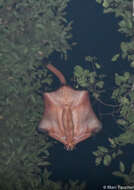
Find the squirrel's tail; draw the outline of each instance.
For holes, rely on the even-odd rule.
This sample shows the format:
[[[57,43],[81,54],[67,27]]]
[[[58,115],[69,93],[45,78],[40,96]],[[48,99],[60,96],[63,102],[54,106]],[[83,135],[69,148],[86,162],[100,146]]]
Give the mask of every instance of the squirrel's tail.
[[[66,84],[66,80],[62,73],[56,68],[51,64],[47,64],[47,66],[46,67],[57,76],[61,83],[61,84],[65,85]]]

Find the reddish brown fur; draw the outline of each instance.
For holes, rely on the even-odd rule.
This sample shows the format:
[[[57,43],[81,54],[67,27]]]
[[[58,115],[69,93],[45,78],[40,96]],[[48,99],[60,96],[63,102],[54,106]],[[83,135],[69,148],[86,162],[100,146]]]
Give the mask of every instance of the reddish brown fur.
[[[47,131],[49,135],[50,136],[61,142],[65,145],[67,150],[72,150],[76,146],[75,145],[91,136],[94,133],[98,132],[101,128],[101,124],[100,122],[93,111],[90,101],[89,96],[87,91],[83,90],[84,91],[76,90],[73,89],[69,86],[65,85],[53,92],[48,93],[44,93],[44,100],[45,108],[43,117],[41,122],[38,128],[42,131]],[[56,69],[55,67],[50,64],[47,67],[58,77],[62,84],[66,84],[66,81],[64,77],[61,72]]]
[[[62,84],[66,85],[64,84],[66,84],[66,80],[61,72],[52,65],[53,64],[49,64],[48,63],[47,68],[57,76],[61,83]]]

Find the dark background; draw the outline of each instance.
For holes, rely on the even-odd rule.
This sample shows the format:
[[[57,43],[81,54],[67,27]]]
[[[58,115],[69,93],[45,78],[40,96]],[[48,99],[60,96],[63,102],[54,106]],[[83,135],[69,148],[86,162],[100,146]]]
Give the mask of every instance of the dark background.
[[[127,67],[124,60],[119,60],[118,63],[113,63],[110,61],[113,56],[120,51],[120,43],[125,40],[125,36],[117,31],[118,29],[118,24],[119,19],[115,18],[113,14],[103,14],[103,10],[102,6],[96,3],[95,0],[83,0],[85,1],[78,0],[74,0],[69,3],[66,16],[69,21],[74,20],[72,27],[73,41],[78,43],[73,47],[71,51],[68,52],[68,57],[67,61],[63,60],[58,53],[54,53],[51,57],[52,63],[64,74],[68,81],[73,75],[73,67],[76,65],[80,65],[86,68],[86,63],[84,60],[85,56],[94,56],[98,57],[98,60],[102,67],[103,72],[108,75],[108,79],[105,82],[108,87],[112,89],[113,85],[114,73],[117,72],[121,73],[125,71]],[[103,125],[102,131],[95,136],[84,141],[77,145],[74,151],[69,152],[64,149],[64,145],[58,142],[51,150],[51,157],[50,159],[52,164],[51,169],[53,173],[52,179],[65,182],[69,179],[75,180],[78,179],[81,181],[86,181],[88,184],[88,189],[102,189],[102,185],[110,185],[123,184],[122,180],[113,176],[112,173],[113,171],[118,170],[119,166],[117,160],[112,162],[112,164],[108,167],[101,166],[97,167],[95,165],[95,160],[93,156],[92,157],[92,152],[95,151],[98,145],[102,146],[107,144],[107,137],[109,136],[113,137],[118,135],[120,131],[117,127],[114,120],[113,120],[112,116],[107,116],[101,117],[100,112],[110,111],[105,107],[99,103],[95,103],[93,107],[97,115],[101,121]],[[105,101],[110,101],[109,88],[107,90]],[[54,87],[60,85],[57,81],[53,85]]]

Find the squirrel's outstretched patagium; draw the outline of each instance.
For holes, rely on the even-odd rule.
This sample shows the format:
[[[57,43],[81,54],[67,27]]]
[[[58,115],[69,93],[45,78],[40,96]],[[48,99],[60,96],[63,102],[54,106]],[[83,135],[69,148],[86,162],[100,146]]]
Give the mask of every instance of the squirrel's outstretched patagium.
[[[67,150],[73,150],[76,144],[88,138],[94,133],[98,132],[101,128],[101,123],[97,118],[92,108],[89,97],[88,91],[84,90],[75,90],[66,84],[66,80],[61,72],[55,68],[52,64],[47,64],[47,68],[55,74],[59,79],[62,85],[59,89],[53,92],[48,92],[44,93],[44,102],[45,108],[44,112],[43,117],[39,125],[38,129],[43,132],[48,132],[48,135],[64,144]]]

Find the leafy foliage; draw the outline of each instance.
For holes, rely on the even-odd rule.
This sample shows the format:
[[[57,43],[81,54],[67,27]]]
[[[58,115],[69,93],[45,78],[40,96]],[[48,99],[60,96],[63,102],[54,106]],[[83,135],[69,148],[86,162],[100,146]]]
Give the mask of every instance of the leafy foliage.
[[[83,69],[81,66],[77,65],[74,68],[74,80],[76,88],[78,88],[80,87],[88,89],[93,95],[96,98],[100,97],[101,89],[103,89],[104,83],[103,78],[106,76],[103,74],[99,74],[98,71],[101,67],[99,63],[97,62],[97,58],[95,57],[87,56],[86,58],[85,56],[85,61],[89,63],[89,69]]]
[[[134,26],[133,21],[134,23],[134,17],[132,15],[132,1],[130,0],[125,0],[127,1],[121,0],[101,0],[97,3],[102,3],[102,4],[104,8],[104,13],[113,13],[115,14],[115,18],[116,17],[122,18],[121,19],[118,24],[119,26],[118,31],[125,34],[126,36],[132,38],[127,42],[122,42],[121,45],[122,54],[122,58],[126,58],[127,57],[129,61],[134,61],[134,42],[133,38],[134,34]],[[116,58],[115,56],[114,58]]]
[[[102,146],[98,146],[96,151],[93,152],[93,154],[96,158],[95,160],[96,166],[97,166],[103,163],[105,165],[103,166],[108,166],[110,165],[112,160],[123,154],[123,151],[119,149],[120,148],[115,149],[116,145],[117,144],[111,144],[110,148],[107,148]],[[112,142],[113,143],[113,141],[114,140],[110,139]]]
[[[93,152],[93,154],[96,158],[96,165],[100,165],[102,163],[106,166],[107,166],[111,163],[112,159],[114,159],[123,154],[122,147],[127,145],[130,144],[134,145],[134,139],[133,141],[134,131],[134,103],[133,105],[134,99],[134,79],[133,70],[131,71],[133,72],[128,71],[130,72],[125,71],[123,74],[115,73],[115,87],[112,94],[112,99],[114,99],[118,105],[115,118],[116,118],[117,126],[121,128],[122,129],[122,133],[118,136],[113,138],[108,138],[109,144],[110,142],[109,147],[98,146],[97,150]],[[113,56],[112,61],[116,62],[120,56],[121,55],[121,58],[126,59],[130,62],[130,66],[133,68],[134,66],[134,17],[132,17],[132,10],[131,12],[132,5],[132,1],[126,0],[127,1],[121,0],[95,0],[99,3],[104,7],[104,13],[114,13],[116,17],[120,17],[119,26],[119,27],[118,31],[125,34],[128,38],[129,36],[129,41],[122,42],[120,48],[121,46],[121,53],[122,54],[118,53],[117,54]],[[120,171],[117,171],[113,172],[113,175],[124,178],[124,184],[127,185],[133,185],[134,180],[133,173],[133,163],[131,169],[132,170],[128,173],[130,174],[125,174],[126,170],[126,168],[122,161],[120,161],[119,165]]]
[[[127,185],[134,185],[134,164],[132,164],[130,171],[129,170],[128,174],[123,173],[125,172],[125,166],[123,162],[120,162],[119,167],[120,170],[118,171],[114,171],[113,174],[114,175],[118,177],[120,177],[124,179],[124,184]]]
[[[53,144],[46,135],[39,134],[37,131],[37,127],[41,118],[43,110],[43,104],[42,99],[39,94],[41,93],[43,86],[46,91],[48,86],[51,84],[52,80],[45,69],[42,66],[42,60],[44,57],[48,57],[55,51],[60,52],[62,54],[66,55],[67,50],[71,48],[69,44],[69,40],[71,37],[71,23],[67,24],[65,17],[65,9],[69,0],[37,0],[39,1],[31,0],[0,0],[0,142],[0,190],[9,190],[13,189],[20,190],[28,189],[29,190],[56,189],[58,190],[63,189],[63,184],[49,180],[50,175],[47,169],[43,172],[42,168],[46,168],[50,164],[48,160],[49,156],[49,149]],[[65,189],[73,189],[75,185],[72,183]],[[84,186],[76,184],[77,189],[82,189]]]

